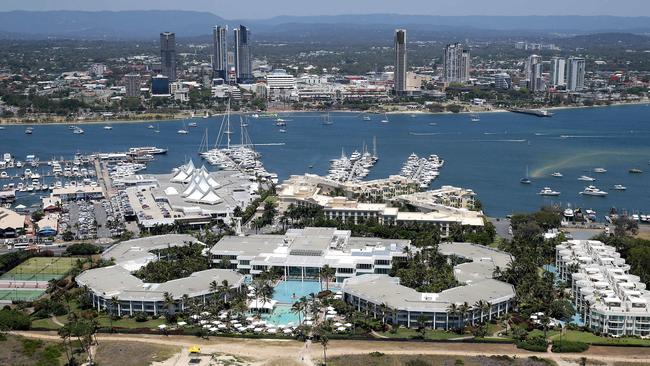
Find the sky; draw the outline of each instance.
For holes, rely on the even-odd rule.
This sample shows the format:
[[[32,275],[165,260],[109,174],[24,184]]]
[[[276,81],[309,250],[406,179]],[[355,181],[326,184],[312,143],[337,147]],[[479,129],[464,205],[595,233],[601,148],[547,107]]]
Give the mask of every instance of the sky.
[[[208,11],[227,19],[259,19],[282,15],[325,15],[385,13],[431,15],[605,15],[628,16],[650,16],[650,0],[318,0],[172,0],[0,0],[0,11],[19,10],[85,10],[89,11],[106,10],[187,10]]]

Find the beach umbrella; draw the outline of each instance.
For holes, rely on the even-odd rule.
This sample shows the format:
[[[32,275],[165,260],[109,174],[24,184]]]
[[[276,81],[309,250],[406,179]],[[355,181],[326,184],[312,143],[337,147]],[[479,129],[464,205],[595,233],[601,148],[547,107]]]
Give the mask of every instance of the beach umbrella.
[[[287,328],[287,330],[286,328],[283,332],[284,334],[288,334],[292,333],[292,330]]]
[[[187,323],[183,321],[179,321],[181,322],[177,322],[178,327],[179,326],[183,326],[187,325]]]
[[[226,325],[222,324],[220,324],[216,327],[220,329],[225,329],[226,327]]]
[[[275,328],[270,328],[266,330],[268,331],[267,332],[272,334],[277,333],[277,329]]]
[[[159,327],[157,328],[162,329],[164,329],[168,326],[164,324],[161,324],[157,326]]]
[[[343,325],[342,323],[338,322],[334,323],[335,328],[336,327],[339,327]]]
[[[259,332],[263,331],[263,328],[255,328],[252,330],[256,333],[260,333]]]
[[[337,331],[343,332],[341,331],[345,331],[348,330],[344,327],[339,327],[338,326]]]

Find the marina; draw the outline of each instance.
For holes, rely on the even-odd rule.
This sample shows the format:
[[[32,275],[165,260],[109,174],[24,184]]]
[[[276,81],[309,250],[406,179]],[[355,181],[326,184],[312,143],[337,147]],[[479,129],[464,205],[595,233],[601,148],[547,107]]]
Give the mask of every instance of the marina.
[[[259,160],[267,171],[276,173],[281,181],[292,174],[308,172],[325,176],[330,171],[330,159],[340,156],[342,147],[348,153],[360,148],[361,142],[376,139],[382,155],[364,179],[369,180],[383,178],[399,172],[411,152],[423,158],[436,153],[447,161],[443,173],[435,180],[434,185],[464,186],[475,190],[488,215],[497,216],[536,210],[541,206],[554,204],[592,209],[602,215],[615,206],[619,211],[650,213],[650,196],[646,195],[650,182],[650,174],[629,173],[630,168],[644,170],[650,159],[650,126],[647,121],[647,105],[630,106],[558,110],[552,119],[540,119],[522,114],[508,113],[482,113],[480,124],[472,123],[467,115],[433,115],[419,114],[413,119],[410,115],[390,114],[390,123],[380,123],[384,115],[373,115],[371,121],[366,121],[357,113],[330,113],[335,125],[323,125],[322,113],[294,113],[281,118],[291,120],[289,133],[279,134],[272,115],[249,116],[245,130],[249,133]],[[28,125],[6,125],[0,133],[3,143],[0,153],[9,153],[21,161],[22,168],[0,169],[0,176],[20,176],[27,167],[43,176],[53,169],[45,164],[52,159],[72,161],[77,153],[89,155],[101,152],[128,152],[130,147],[151,145],[169,149],[167,154],[156,155],[154,160],[146,161],[146,173],[163,174],[197,156],[206,127],[214,135],[220,126],[222,115],[197,120],[198,126],[185,136],[176,134],[183,121],[111,123],[112,131],[106,131],[103,123],[83,125],[84,134],[73,137],[67,125],[35,125],[31,137],[23,134]],[[591,176],[595,167],[605,168],[608,173],[598,174],[598,186],[609,191],[617,183],[627,188],[623,191],[612,191],[606,198],[595,200],[591,197],[577,194],[590,182],[576,180],[582,175]],[[240,127],[238,114],[233,114],[231,129],[234,145],[239,145]],[[544,186],[563,193],[559,196],[541,196],[537,194]],[[28,154],[39,158],[39,169],[24,165]],[[527,165],[532,183],[527,185],[519,183]],[[19,192],[16,204],[22,203],[22,197],[39,196],[34,192]],[[512,143],[507,140],[523,140],[530,143]],[[0,183],[9,184],[8,178],[1,178]],[[562,177],[551,176],[555,172],[561,172]],[[207,150],[214,148],[213,140]],[[413,135],[409,132],[427,135]]]
[[[428,188],[432,181],[438,177],[440,168],[444,165],[444,160],[441,160],[438,156],[433,154],[426,158],[421,158],[413,152],[404,164],[400,172],[400,175],[414,180],[418,182],[422,190]]]

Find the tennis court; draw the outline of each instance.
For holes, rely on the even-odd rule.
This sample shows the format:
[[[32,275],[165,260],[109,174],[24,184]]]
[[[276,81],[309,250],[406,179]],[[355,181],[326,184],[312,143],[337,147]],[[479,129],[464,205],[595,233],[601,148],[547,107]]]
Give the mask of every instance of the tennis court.
[[[62,277],[72,269],[78,258],[44,257],[33,257],[0,276],[0,280],[23,281],[48,281],[52,279],[58,279]]]
[[[4,300],[17,301],[32,301],[40,297],[45,291],[41,289],[42,290],[35,290],[13,289],[4,289],[0,291],[0,301]]]

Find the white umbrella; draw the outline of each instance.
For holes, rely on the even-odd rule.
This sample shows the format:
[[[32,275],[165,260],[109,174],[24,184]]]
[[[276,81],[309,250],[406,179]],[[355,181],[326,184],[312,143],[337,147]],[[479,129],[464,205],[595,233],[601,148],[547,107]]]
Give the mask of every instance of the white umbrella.
[[[292,333],[292,330],[287,328],[288,329],[286,329],[282,332],[286,334]]]
[[[210,330],[208,331],[213,332],[215,332],[219,329],[215,327],[212,327],[208,329]]]
[[[328,306],[327,309],[329,311],[333,311],[336,309],[334,307],[330,306]]]
[[[199,319],[200,317],[199,315],[195,314],[193,315],[192,315],[189,317],[195,320]]]
[[[246,320],[247,321],[251,322],[255,320],[255,318],[253,317],[247,317]]]
[[[231,320],[230,323],[233,324],[239,323],[239,321],[235,319],[236,320]]]
[[[179,326],[183,326],[187,325],[187,323],[183,321],[179,321],[181,322],[177,322],[178,327]]]
[[[200,319],[199,324],[203,325],[208,323],[208,321],[206,320],[201,320]]]
[[[331,319],[335,317],[335,315],[333,315],[329,314],[324,317],[327,319]]]
[[[253,331],[257,333],[258,333],[264,330],[262,329],[264,328],[254,328],[254,329]]]
[[[223,319],[227,318],[227,314],[223,314],[219,315],[220,320],[221,319]]]
[[[353,325],[350,323],[345,323],[344,326],[346,327],[350,327]]]
[[[326,312],[328,313],[326,314],[335,315],[337,314],[337,312],[333,310],[330,310]]]
[[[222,329],[226,328],[226,325],[223,324],[219,324],[217,327],[217,328]]]
[[[157,327],[160,329],[165,329],[167,326],[165,324],[161,324]]]
[[[207,324],[203,325],[203,328],[209,328],[212,326],[210,324]]]
[[[345,331],[348,330],[344,327],[339,327],[338,326],[337,331]]]
[[[205,312],[201,312],[200,315],[204,316],[208,316],[212,314],[209,312],[203,311]]]
[[[308,316],[304,319],[307,320],[313,320],[313,317],[312,316]]]
[[[308,320],[304,322],[305,325],[309,325],[309,326],[313,325],[313,321],[309,320]]]
[[[234,324],[234,327],[238,329],[243,327],[243,325],[241,324]]]
[[[257,327],[254,325],[250,325],[245,328],[249,329],[253,329]]]
[[[342,323],[338,322],[334,323],[335,328],[336,327],[339,327],[343,325]]]
[[[269,328],[268,330],[267,328],[267,332],[272,334],[277,333],[277,329],[273,328]]]

